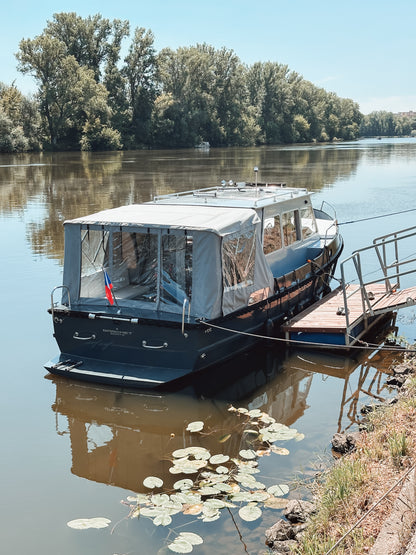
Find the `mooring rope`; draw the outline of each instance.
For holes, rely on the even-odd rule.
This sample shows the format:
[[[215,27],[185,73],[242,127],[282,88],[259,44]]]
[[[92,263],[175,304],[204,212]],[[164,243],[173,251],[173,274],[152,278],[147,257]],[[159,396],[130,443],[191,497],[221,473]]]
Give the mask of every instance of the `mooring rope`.
[[[334,549],[339,546],[340,543],[360,524],[393,490],[409,475],[411,471],[415,469],[416,465],[415,463],[400,478],[366,513],[337,541],[324,555],[328,555],[333,552]]]
[[[416,208],[412,209],[409,209],[401,211],[399,211],[387,214],[370,217],[365,218],[361,219],[353,220],[345,222],[339,222],[338,224],[339,226],[344,225],[357,223],[375,219],[378,219],[387,217],[406,213],[414,211],[416,211]]]
[[[203,324],[208,327],[214,328],[234,334],[242,335],[259,339],[268,340],[289,344],[308,346],[329,348],[333,350],[336,349],[353,349],[360,350],[377,349],[385,351],[402,352],[407,352],[416,353],[416,348],[409,348],[398,346],[386,346],[369,343],[359,340],[362,345],[339,345],[317,342],[313,342],[275,337],[247,332],[228,328],[211,323],[204,320],[199,320],[199,323]]]

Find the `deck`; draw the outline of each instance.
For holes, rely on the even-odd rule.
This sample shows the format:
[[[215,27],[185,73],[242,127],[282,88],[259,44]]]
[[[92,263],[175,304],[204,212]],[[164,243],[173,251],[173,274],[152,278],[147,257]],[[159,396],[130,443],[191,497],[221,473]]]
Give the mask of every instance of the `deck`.
[[[310,307],[286,322],[281,328],[287,339],[331,345],[350,346],[360,339],[385,314],[407,306],[416,305],[416,287],[387,293],[383,283],[374,283],[367,290],[368,304],[363,305],[362,290],[358,285],[346,285],[348,319],[345,314],[343,289],[339,287]]]

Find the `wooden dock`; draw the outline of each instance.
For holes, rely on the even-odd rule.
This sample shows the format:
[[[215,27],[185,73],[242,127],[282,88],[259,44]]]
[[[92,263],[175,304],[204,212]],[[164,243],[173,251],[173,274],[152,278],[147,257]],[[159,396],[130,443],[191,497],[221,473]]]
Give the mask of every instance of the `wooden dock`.
[[[342,286],[336,289],[319,301],[285,323],[281,328],[288,340],[295,340],[334,346],[350,346],[356,342],[386,314],[407,306],[416,305],[416,286],[404,290],[387,293],[384,283],[374,283],[366,289],[367,299],[363,304],[363,292],[359,285],[346,285],[347,307],[344,307],[344,296]],[[348,310],[348,316],[344,313]]]

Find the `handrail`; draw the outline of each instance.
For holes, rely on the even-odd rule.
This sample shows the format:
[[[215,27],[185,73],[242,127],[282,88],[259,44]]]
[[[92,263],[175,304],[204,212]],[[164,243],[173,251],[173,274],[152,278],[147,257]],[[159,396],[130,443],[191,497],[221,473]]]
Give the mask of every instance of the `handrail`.
[[[350,326],[348,304],[348,299],[359,290],[361,293],[361,300],[364,319],[375,314],[374,308],[371,304],[370,292],[367,288],[374,284],[384,282],[385,292],[387,294],[392,293],[396,288],[400,287],[400,278],[404,276],[416,273],[416,257],[412,255],[412,258],[400,259],[399,248],[399,244],[403,244],[406,239],[414,239],[416,236],[416,226],[415,226],[384,235],[373,240],[372,244],[366,247],[356,250],[347,258],[340,263],[341,281],[347,332],[349,333]],[[369,280],[364,280],[363,269],[363,257],[367,254],[375,254],[379,266],[376,272],[381,273],[381,277]],[[352,262],[358,282],[357,287],[351,292],[347,294],[345,269],[348,262]],[[393,259],[389,261],[389,248],[393,255]],[[409,264],[415,264],[413,268],[409,269]]]
[[[71,309],[70,291],[67,285],[60,285],[55,287],[54,287],[51,293],[51,311],[53,321],[54,319],[54,310],[55,306],[54,299],[54,294],[57,289],[66,289],[68,296],[68,307],[70,311]]]
[[[183,302],[182,313],[182,320],[181,331],[183,336],[187,337],[187,335],[184,330],[185,318],[185,312],[187,302],[188,304],[188,322],[189,324],[190,314],[190,303],[188,299],[189,298],[185,298]]]

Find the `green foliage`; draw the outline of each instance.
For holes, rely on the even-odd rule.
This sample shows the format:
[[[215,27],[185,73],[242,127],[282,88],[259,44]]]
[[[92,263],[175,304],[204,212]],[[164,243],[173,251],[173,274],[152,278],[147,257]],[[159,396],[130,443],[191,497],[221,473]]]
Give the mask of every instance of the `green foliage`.
[[[397,136],[412,135],[415,130],[416,132],[416,119],[414,116],[413,118],[385,111],[375,111],[363,117],[360,129],[360,134],[363,136]]]
[[[123,40],[129,37],[130,30],[128,21],[106,19],[99,14],[83,18],[72,12],[54,14],[42,33],[33,39],[21,40],[17,56],[19,71],[33,76],[38,87],[35,100],[24,99],[14,87],[10,87],[2,108],[16,130],[16,137],[22,134],[26,141],[2,139],[3,148],[24,148],[33,149],[41,147],[83,149],[157,147],[192,147],[204,140],[215,146],[269,144],[357,139],[359,135],[396,135],[416,133],[416,122],[386,113],[376,113],[363,117],[356,103],[315,86],[285,65],[274,62],[259,62],[246,67],[232,50],[215,48],[206,44],[180,48],[175,51],[167,48],[156,54],[153,33],[143,28],[135,29],[123,61],[120,56]]]

